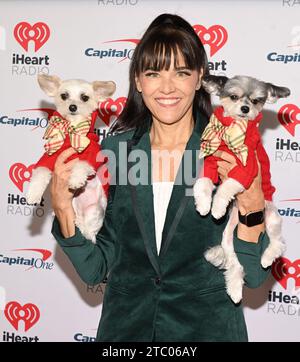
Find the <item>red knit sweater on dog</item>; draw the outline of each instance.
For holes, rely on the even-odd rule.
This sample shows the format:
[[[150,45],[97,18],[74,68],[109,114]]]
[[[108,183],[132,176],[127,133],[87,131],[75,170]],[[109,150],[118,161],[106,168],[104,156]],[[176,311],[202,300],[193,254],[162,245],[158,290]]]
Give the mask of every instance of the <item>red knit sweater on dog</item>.
[[[218,149],[227,152],[235,157],[237,164],[228,174],[228,177],[236,180],[242,184],[247,189],[249,188],[253,180],[258,175],[258,167],[255,152],[256,150],[257,157],[261,167],[262,189],[266,200],[272,201],[272,196],[275,191],[275,187],[271,184],[270,163],[269,158],[262,144],[261,137],[258,129],[259,123],[262,118],[262,113],[260,112],[255,119],[248,121],[244,143],[248,148],[248,155],[245,167],[242,163],[228,147],[223,139]],[[202,176],[210,178],[214,184],[217,184],[219,180],[217,168],[217,161],[221,159],[212,155],[210,155],[204,158],[204,167]],[[224,126],[229,126],[233,121],[233,117],[224,117],[223,113],[225,109],[221,106],[215,109],[214,114]]]
[[[94,111],[91,116],[91,121],[90,128],[86,136],[90,141],[89,145],[80,153],[78,152],[70,156],[66,161],[67,162],[73,159],[78,158],[83,161],[87,161],[94,169],[95,171],[99,170],[100,166],[104,166],[104,163],[108,160],[101,156],[100,152],[101,148],[99,144],[99,137],[94,133],[94,129],[97,116],[97,111]],[[54,166],[58,156],[65,150],[72,147],[70,140],[69,134],[65,132],[65,137],[64,142],[61,147],[57,151],[50,155],[46,151],[43,155],[35,165],[34,168],[42,167],[46,167],[52,171],[54,170]],[[103,177],[108,177],[108,171],[106,167],[105,170],[106,171],[98,172],[98,176],[100,179],[106,195],[108,195],[108,182],[103,182]],[[62,119],[63,118],[59,113],[55,111],[52,116],[56,116]]]

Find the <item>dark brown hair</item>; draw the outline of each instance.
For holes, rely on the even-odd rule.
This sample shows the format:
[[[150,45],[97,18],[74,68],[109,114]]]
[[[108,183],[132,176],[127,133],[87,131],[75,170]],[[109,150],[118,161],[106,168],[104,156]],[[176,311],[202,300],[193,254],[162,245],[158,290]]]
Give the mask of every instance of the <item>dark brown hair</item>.
[[[156,71],[168,70],[171,64],[171,56],[174,55],[174,68],[178,63],[178,50],[181,52],[187,68],[200,71],[201,67],[203,70],[203,76],[209,75],[207,56],[203,45],[193,28],[189,23],[178,15],[166,14],[162,14],[155,19],[150,25],[144,34],[134,51],[130,66],[129,75],[129,90],[126,104],[124,109],[119,117],[110,128],[110,133],[125,131],[144,126],[147,118],[151,116],[149,109],[145,105],[141,96],[136,87],[135,76],[138,76],[147,69],[152,69]],[[210,95],[201,87],[195,94],[193,105],[193,112],[195,118],[198,111],[208,118],[212,114],[212,109]]]

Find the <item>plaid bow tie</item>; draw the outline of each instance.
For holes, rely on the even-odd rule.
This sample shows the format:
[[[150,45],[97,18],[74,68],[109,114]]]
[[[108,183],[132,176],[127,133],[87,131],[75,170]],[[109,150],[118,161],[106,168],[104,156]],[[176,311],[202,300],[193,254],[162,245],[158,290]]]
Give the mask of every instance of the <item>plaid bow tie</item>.
[[[71,145],[76,151],[80,153],[89,145],[90,141],[86,135],[89,131],[91,122],[92,121],[88,119],[80,122],[76,125],[71,125],[71,122],[67,120],[57,116],[52,116],[49,121],[49,124],[42,139],[46,139],[47,141],[44,147],[48,155],[51,155],[57,151],[61,148],[64,142],[66,135],[68,134],[70,138]]]
[[[244,143],[247,127],[247,120],[241,119],[234,120],[229,126],[224,126],[218,119],[213,113],[209,122],[202,135],[200,149],[200,153],[199,158],[211,155],[217,150],[222,140],[223,140],[228,147],[238,158],[242,163],[245,166],[247,160],[248,152],[248,147]]]

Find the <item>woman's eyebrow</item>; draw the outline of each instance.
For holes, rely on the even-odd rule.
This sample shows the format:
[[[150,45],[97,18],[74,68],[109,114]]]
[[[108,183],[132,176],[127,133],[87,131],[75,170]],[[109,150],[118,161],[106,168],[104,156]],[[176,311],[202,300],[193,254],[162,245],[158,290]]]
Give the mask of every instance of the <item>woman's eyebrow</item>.
[[[156,71],[158,70],[154,68],[156,67],[152,67],[150,66],[146,68],[145,67],[144,71]]]
[[[179,66],[181,67],[176,67],[173,69],[178,70],[190,70],[190,68],[186,66]]]
[[[186,70],[192,70],[189,67],[185,66],[179,66],[181,67],[177,67],[173,68],[177,71]],[[144,71],[144,72],[149,71],[155,71],[157,72],[161,70],[159,70],[154,67],[148,66],[150,67],[145,68]]]

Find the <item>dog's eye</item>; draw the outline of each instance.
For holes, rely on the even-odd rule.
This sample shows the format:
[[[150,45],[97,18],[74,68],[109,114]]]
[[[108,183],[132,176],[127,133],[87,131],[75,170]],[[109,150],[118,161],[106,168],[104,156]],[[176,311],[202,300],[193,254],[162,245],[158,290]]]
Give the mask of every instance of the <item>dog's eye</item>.
[[[259,100],[257,99],[252,99],[251,102],[255,105],[259,103]]]
[[[236,95],[232,95],[231,94],[230,99],[236,101],[234,100],[238,100],[238,96]]]
[[[90,97],[84,94],[81,94],[81,99],[83,102],[87,102],[88,101]]]
[[[62,93],[61,95],[61,99],[65,101],[66,100],[67,100],[69,96],[68,93]]]

